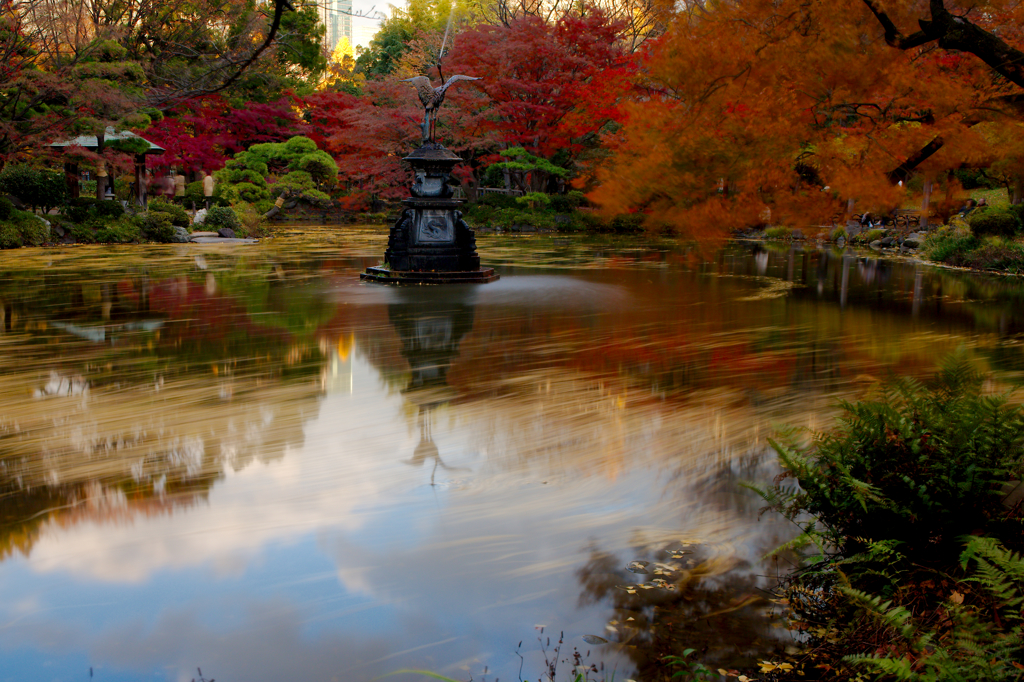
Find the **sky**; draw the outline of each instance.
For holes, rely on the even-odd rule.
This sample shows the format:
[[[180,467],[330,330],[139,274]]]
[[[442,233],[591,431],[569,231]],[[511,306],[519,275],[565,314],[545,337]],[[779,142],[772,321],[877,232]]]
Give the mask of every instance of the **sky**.
[[[377,20],[358,17],[353,17],[353,44],[366,47],[379,28],[380,22],[380,16]],[[385,1],[363,0],[353,0],[353,13],[368,15],[374,12],[378,12],[384,15],[390,15],[392,4]]]

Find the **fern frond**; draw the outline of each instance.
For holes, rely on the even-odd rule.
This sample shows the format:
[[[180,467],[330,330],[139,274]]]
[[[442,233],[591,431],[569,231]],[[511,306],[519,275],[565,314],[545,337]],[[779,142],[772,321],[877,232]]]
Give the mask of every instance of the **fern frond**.
[[[899,606],[893,606],[891,601],[882,601],[881,597],[864,592],[851,587],[839,586],[839,591],[861,605],[867,612],[895,630],[906,639],[912,639],[916,628],[912,620],[912,615],[906,608]]]

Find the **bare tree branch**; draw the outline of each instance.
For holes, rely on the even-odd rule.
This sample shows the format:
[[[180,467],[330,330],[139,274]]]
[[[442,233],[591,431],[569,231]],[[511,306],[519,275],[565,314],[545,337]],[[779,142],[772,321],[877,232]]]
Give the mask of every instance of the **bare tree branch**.
[[[954,15],[947,9],[943,0],[930,0],[930,19],[919,19],[920,30],[908,36],[903,34],[887,14],[880,8],[875,0],[862,0],[883,27],[886,43],[903,51],[935,41],[941,48],[973,54],[1006,79],[1024,89],[1024,52],[1010,45],[997,35],[984,29],[964,16]]]

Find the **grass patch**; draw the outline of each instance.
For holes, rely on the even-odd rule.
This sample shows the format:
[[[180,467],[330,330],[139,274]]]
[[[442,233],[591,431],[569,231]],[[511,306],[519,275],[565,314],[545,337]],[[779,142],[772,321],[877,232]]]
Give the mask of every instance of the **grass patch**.
[[[988,205],[994,208],[1002,208],[1010,206],[1010,200],[1008,192],[1006,188],[987,189],[979,188],[970,191],[970,197],[978,201],[984,199]]]
[[[791,237],[792,233],[792,228],[781,226],[777,226],[773,227],[770,227],[765,230],[765,237],[769,239],[787,239]]]
[[[850,241],[857,243],[869,244],[875,240],[879,240],[885,236],[885,231],[881,229],[871,229],[854,236]]]

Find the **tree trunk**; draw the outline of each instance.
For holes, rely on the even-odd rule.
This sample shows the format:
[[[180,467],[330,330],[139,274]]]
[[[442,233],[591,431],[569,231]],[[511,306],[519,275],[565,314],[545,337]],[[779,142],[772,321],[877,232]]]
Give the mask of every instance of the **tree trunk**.
[[[1024,176],[1018,175],[1015,180],[1011,199],[1011,203],[1015,205],[1024,202]]]
[[[96,183],[97,183],[96,192],[96,198],[102,201],[105,197],[105,192],[108,180],[107,177],[106,162],[101,158],[98,163]],[[104,145],[104,133],[97,134],[97,154],[102,156]]]
[[[928,216],[930,200],[933,184],[933,180],[929,177],[925,179],[923,190],[924,194],[922,204],[919,225],[922,228],[928,228]]]
[[[940,136],[933,139],[920,150],[914,154],[894,170],[888,173],[888,179],[894,185],[900,182],[906,183],[912,173],[917,167],[944,146],[944,139]]]
[[[137,204],[143,208],[147,206],[146,177],[145,178],[146,163],[145,154],[140,154],[135,156],[135,179]]]
[[[65,162],[64,167],[69,196],[72,198],[79,198],[80,194],[80,182],[78,164],[70,162]]]

